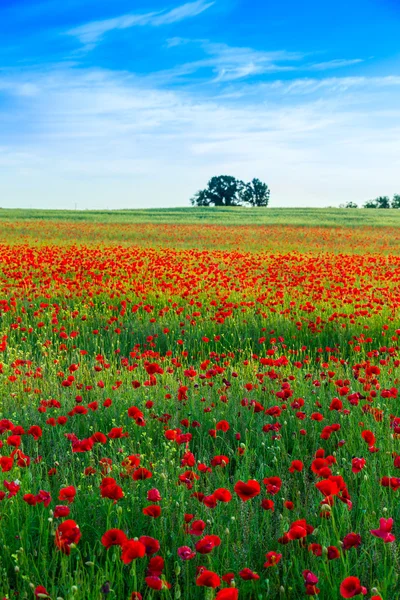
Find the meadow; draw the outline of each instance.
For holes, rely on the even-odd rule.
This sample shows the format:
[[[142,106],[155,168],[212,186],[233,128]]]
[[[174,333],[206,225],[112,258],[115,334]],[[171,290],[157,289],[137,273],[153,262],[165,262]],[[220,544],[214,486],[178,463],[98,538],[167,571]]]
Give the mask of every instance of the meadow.
[[[228,600],[365,598],[369,600],[398,599],[400,556],[397,540],[400,535],[400,411],[397,407],[400,371],[400,218],[396,211],[271,209],[198,210],[91,212],[8,211],[0,210],[0,599],[35,598],[100,600],[181,599]]]

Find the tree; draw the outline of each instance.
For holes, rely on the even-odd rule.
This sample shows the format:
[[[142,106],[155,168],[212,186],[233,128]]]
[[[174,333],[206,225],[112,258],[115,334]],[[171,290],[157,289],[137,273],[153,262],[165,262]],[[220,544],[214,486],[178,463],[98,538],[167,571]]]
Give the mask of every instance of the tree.
[[[206,188],[197,192],[191,199],[191,204],[197,206],[236,206],[245,205],[266,207],[269,201],[270,191],[267,185],[255,177],[251,182],[246,183],[231,176],[225,175],[212,177],[209,181]]]
[[[349,201],[343,204],[339,205],[339,208],[352,209],[357,209],[358,207],[359,206],[355,203],[351,201]]]
[[[398,209],[400,208],[400,194],[395,194],[393,197],[391,205],[391,208]]]
[[[364,205],[364,208],[371,208],[386,209],[390,208],[390,198],[387,196],[381,196],[371,200],[367,201]]]
[[[212,177],[207,184],[207,188],[196,193],[194,197],[191,200],[192,205],[203,206],[237,206],[241,204],[239,193],[243,183],[232,176],[224,175]]]
[[[268,205],[270,195],[270,191],[267,184],[263,183],[257,178],[253,178],[251,182],[242,185],[240,192],[240,197],[243,203],[248,204],[252,206],[265,207]]]

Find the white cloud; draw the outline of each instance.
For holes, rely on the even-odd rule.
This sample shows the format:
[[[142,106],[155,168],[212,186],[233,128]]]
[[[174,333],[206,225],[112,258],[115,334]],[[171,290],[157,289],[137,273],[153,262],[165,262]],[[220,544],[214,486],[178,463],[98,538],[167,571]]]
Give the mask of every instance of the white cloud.
[[[212,6],[215,2],[207,2],[204,0],[197,0],[177,7],[169,11],[159,11],[140,14],[128,14],[106,20],[94,21],[71,29],[66,33],[72,36],[78,38],[81,43],[89,47],[94,45],[100,41],[106,33],[115,30],[121,30],[137,26],[147,26],[145,25],[157,26],[166,25],[181,21],[188,18],[197,16]]]
[[[365,61],[362,59],[359,58],[355,59],[334,59],[329,61],[313,64],[307,68],[311,70],[324,71],[330,69],[334,69],[343,68],[355,65]]]
[[[310,79],[251,86],[246,86],[247,91],[236,97],[191,94],[178,89],[171,91],[156,88],[151,81],[123,73],[69,68],[40,74],[9,75],[7,93],[35,84],[35,95],[24,97],[13,108],[12,117],[20,126],[8,136],[3,130],[0,151],[0,191],[3,206],[22,205],[72,207],[76,202],[79,207],[131,207],[188,205],[188,199],[211,175],[226,171],[245,180],[257,175],[272,187],[272,205],[336,205],[348,199],[359,201],[382,192],[393,193],[397,191],[400,148],[400,77]],[[0,108],[0,122],[5,117]]]

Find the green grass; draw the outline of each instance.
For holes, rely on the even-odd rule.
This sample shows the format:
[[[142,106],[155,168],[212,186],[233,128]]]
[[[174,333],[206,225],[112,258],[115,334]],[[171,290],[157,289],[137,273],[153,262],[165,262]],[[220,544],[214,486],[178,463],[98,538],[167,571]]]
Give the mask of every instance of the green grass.
[[[362,226],[385,227],[400,227],[400,210],[349,209],[327,208],[258,208],[254,209],[246,208],[202,208],[189,207],[183,208],[124,210],[88,210],[82,211],[60,210],[18,209],[0,209],[0,221],[15,220],[41,220],[62,221],[66,220],[113,223],[149,223],[190,224],[249,225],[278,225],[340,227],[358,227]]]

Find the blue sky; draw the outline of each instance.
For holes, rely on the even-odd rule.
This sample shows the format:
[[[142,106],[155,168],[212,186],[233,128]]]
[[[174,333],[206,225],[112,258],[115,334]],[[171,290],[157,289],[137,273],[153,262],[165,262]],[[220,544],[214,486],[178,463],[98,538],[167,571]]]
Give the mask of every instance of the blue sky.
[[[231,174],[246,180],[256,176],[270,184],[272,206],[334,206],[351,199],[360,203],[376,195],[400,193],[400,0],[337,0],[333,2],[286,0],[203,0],[164,2],[157,0],[0,0],[0,207],[137,208],[188,205],[190,196],[216,174]]]

